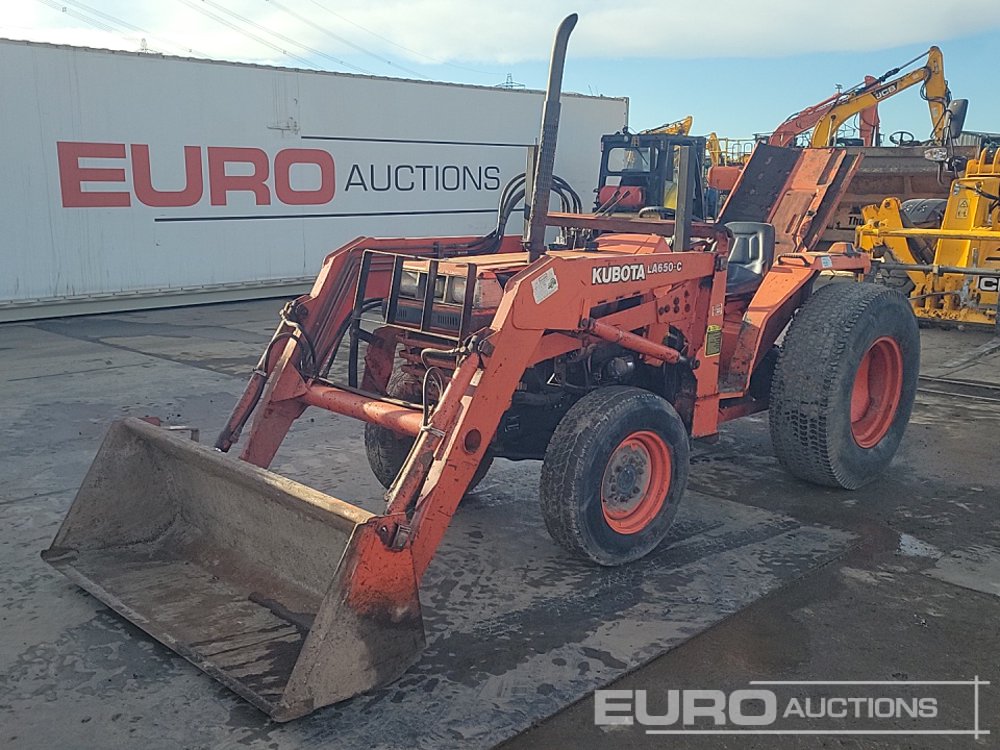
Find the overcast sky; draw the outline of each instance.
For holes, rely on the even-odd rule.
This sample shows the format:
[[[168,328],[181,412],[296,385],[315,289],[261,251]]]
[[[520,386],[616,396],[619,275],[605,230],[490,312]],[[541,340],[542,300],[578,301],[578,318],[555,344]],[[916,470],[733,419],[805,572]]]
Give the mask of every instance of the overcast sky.
[[[711,3],[670,0],[634,0],[626,4],[583,0],[482,2],[478,0],[39,0],[0,0],[0,33],[2,37],[117,49],[139,50],[320,69],[492,85],[511,78],[532,88],[543,88],[552,34],[562,16],[577,11],[581,18],[570,44],[566,89],[631,99],[631,124],[636,130],[694,114],[696,131],[745,136],[773,128],[790,113],[829,96],[837,84],[847,86],[903,63],[936,43],[944,49],[946,73],[955,96],[970,98],[969,128],[1000,131],[1000,103],[995,102],[994,68],[1000,35],[999,0],[838,0],[834,4],[807,0],[715,0]],[[884,132],[905,128],[924,138],[930,126],[925,107],[914,89],[883,105]]]

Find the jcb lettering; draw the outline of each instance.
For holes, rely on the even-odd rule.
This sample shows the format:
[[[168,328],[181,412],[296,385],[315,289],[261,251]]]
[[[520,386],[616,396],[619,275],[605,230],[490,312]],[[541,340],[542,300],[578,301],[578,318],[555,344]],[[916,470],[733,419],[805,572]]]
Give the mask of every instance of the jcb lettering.
[[[897,89],[897,84],[892,84],[876,91],[871,95],[877,100],[881,100],[895,93]]]

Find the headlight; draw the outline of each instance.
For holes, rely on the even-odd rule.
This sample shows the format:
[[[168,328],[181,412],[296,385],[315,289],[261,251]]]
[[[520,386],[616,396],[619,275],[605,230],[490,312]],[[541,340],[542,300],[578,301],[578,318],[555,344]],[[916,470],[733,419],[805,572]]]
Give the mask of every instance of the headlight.
[[[417,299],[421,299],[423,295],[422,282],[422,274],[414,271],[408,271],[404,270],[400,278],[399,291],[400,296]]]
[[[944,147],[932,147],[934,148],[929,148],[924,151],[924,158],[930,161],[937,162],[946,162],[948,159],[948,149]]]
[[[453,304],[464,304],[467,288],[467,277],[454,276],[449,279],[447,291],[446,302]]]

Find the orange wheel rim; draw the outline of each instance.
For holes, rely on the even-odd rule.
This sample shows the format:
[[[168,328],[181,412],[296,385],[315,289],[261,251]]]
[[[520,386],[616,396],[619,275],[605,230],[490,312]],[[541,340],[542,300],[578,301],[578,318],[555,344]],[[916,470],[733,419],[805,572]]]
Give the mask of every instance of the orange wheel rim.
[[[882,337],[873,342],[863,357],[856,373],[852,390],[850,419],[852,434],[855,441],[861,448],[870,448],[878,444],[885,436],[893,423],[901,398],[903,379],[903,363],[902,352],[898,342],[889,337]]]
[[[668,445],[657,433],[650,431],[638,431],[627,436],[613,451],[606,466],[601,487],[601,502],[604,519],[613,530],[620,534],[633,534],[643,530],[657,517],[665,502],[670,486],[672,471],[671,453]]]

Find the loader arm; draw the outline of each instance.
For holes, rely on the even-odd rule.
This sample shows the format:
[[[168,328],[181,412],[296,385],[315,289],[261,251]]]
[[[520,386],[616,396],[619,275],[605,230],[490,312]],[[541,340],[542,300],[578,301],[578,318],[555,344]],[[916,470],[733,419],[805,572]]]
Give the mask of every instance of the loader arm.
[[[460,251],[476,238],[458,237],[408,239],[386,239],[360,237],[327,256],[310,292],[287,305],[282,313],[282,319],[215,444],[216,449],[226,452],[239,440],[244,426],[254,413],[254,427],[268,421],[268,430],[253,429],[241,453],[242,459],[263,468],[268,468],[291,423],[300,416],[305,406],[291,398],[306,395],[299,380],[326,366],[339,346],[356,303],[354,291],[357,287],[364,250],[376,250],[418,257],[438,257]],[[373,298],[384,299],[388,293],[392,264],[384,262],[370,270],[366,292]],[[513,249],[513,239],[504,240],[501,251]],[[289,377],[293,370],[299,379]],[[276,372],[284,375],[271,377]],[[262,402],[267,406],[257,409]]]
[[[625,242],[617,253],[613,243],[601,253],[571,251],[551,252],[509,281],[492,324],[466,342],[441,398],[425,423],[419,410],[400,405],[379,395],[339,386],[302,370],[301,342],[291,338],[271,372],[242,451],[244,459],[259,465],[270,460],[294,421],[311,405],[417,437],[417,441],[406,463],[387,495],[387,508],[378,530],[388,549],[412,548],[417,581],[430,561],[526,370],[540,362],[579,348],[603,335],[654,360],[676,362],[687,356],[700,361],[698,397],[691,416],[697,434],[715,434],[718,422],[718,357],[699,357],[707,325],[721,325],[721,299],[697,294],[699,281],[710,279],[721,296],[724,285],[725,266],[715,260],[728,249],[725,231],[712,229],[714,250],[672,253],[662,238],[652,237],[641,256],[642,269],[655,269],[640,279],[609,284],[593,283],[607,269],[624,263],[635,268],[634,242]],[[343,295],[341,274],[348,273],[356,281],[365,251],[384,259],[389,255],[355,243],[330,255],[311,295],[299,302],[303,310],[330,310],[329,321],[315,321],[312,331],[318,353],[337,346],[338,340],[327,335],[332,330],[345,336],[345,323],[351,312],[347,304],[331,305],[322,301],[336,292],[351,300],[356,294]],[[655,325],[665,333],[671,324],[683,331],[691,351],[679,352],[629,334]],[[366,297],[388,287],[392,265],[376,262],[368,275]],[[692,316],[662,302],[675,299],[685,289],[691,298],[705,297],[700,315]],[[620,298],[642,298],[642,304],[594,320],[592,310]],[[554,280],[555,291],[539,300],[539,279]],[[719,312],[709,314],[710,298]]]

